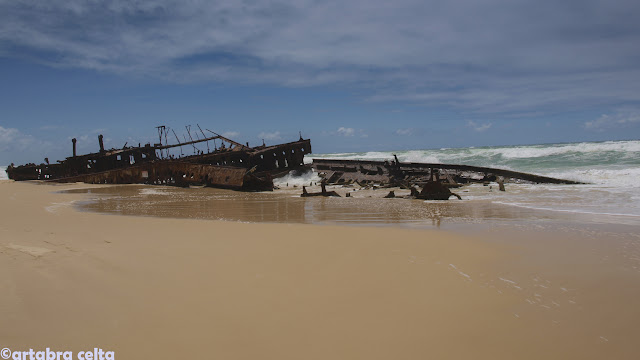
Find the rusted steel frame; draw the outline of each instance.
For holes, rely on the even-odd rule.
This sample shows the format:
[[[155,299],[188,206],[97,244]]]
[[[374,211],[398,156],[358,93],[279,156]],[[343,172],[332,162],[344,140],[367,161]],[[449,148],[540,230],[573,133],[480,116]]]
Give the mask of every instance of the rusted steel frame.
[[[250,153],[246,151],[238,151],[229,150],[225,151],[218,151],[211,153],[188,156],[180,159],[183,161],[196,163],[226,166],[249,167],[251,165],[247,163],[250,157]],[[238,161],[242,159],[242,162]]]
[[[478,172],[487,174],[491,174],[508,178],[515,178],[537,183],[568,184],[584,184],[581,182],[555,178],[539,175],[503,169],[456,164],[446,164],[400,163],[400,170],[406,167],[421,168],[429,167],[452,170]]]
[[[178,144],[170,145],[166,144],[168,130],[162,125],[158,130],[160,144],[124,148],[120,149],[104,150],[104,145],[99,136],[100,152],[68,157],[57,164],[28,164],[15,167],[13,164],[6,169],[10,178],[16,180],[42,180],[131,183],[170,183],[175,185],[191,182],[191,174],[199,181],[211,182],[213,186],[234,187],[243,186],[246,182],[251,189],[272,190],[271,173],[302,167],[304,155],[311,152],[310,141],[302,138],[298,141],[279,145],[251,148],[215,133],[216,136],[181,143],[178,139]],[[177,160],[162,157],[163,150],[203,142],[220,139],[236,145],[225,150],[218,150],[212,153],[193,155]],[[181,165],[174,165],[179,162],[196,166],[208,167],[205,169],[217,169],[212,173],[195,176],[196,171],[189,171],[189,180],[175,178],[167,168],[172,166],[175,173]],[[243,183],[209,179],[223,173],[225,167],[236,169],[244,174]],[[146,178],[142,178],[141,171],[145,167],[148,174]],[[271,157],[259,156],[271,153]],[[248,174],[247,169],[252,169],[252,173]],[[166,145],[162,145],[163,136]]]
[[[212,137],[190,141],[177,144],[168,145],[154,146],[155,149],[161,150],[189,145],[212,140],[214,139],[223,138],[220,136],[214,136]]]
[[[204,129],[216,135],[216,139],[218,138],[233,144],[237,146],[239,146],[243,148],[246,148],[246,146],[244,145],[227,138],[212,131],[208,129]]]
[[[50,180],[54,182],[120,183],[129,183],[173,185],[174,186],[203,185],[242,190],[253,190],[245,187],[246,177],[251,176],[251,183],[261,188],[255,190],[269,190],[272,186],[272,181],[261,179],[257,179],[252,175],[247,175],[247,169],[242,168],[189,163],[174,161],[166,162],[146,163],[141,165],[95,173]]]
[[[200,124],[196,124],[201,133],[202,133],[204,139],[205,137],[206,139],[206,136],[202,130],[202,128],[198,125]],[[208,145],[208,140],[206,140],[207,150],[207,152],[210,152],[209,143]]]
[[[477,173],[490,174],[507,178],[514,178],[537,183],[572,184],[582,184],[582,183],[570,180],[560,179],[527,173],[495,168],[456,164],[422,163],[399,163],[384,161],[358,160],[328,159],[314,159],[312,167],[318,170],[341,171],[343,172],[356,170],[363,165],[378,166],[385,168],[390,176],[395,173],[404,174],[411,172],[423,172],[427,173],[430,168],[451,170],[475,172]]]
[[[233,149],[222,151],[218,151],[206,154],[189,156],[180,160],[197,163],[206,163],[214,165],[219,165],[236,166],[249,168],[257,166],[257,172],[270,171],[281,171],[287,169],[294,169],[303,166],[304,155],[310,152],[311,148],[309,139],[301,141],[267,147],[261,149],[256,148]],[[276,167],[275,160],[278,160],[278,167]]]
[[[303,151],[305,154],[310,153],[311,153],[312,149],[311,148],[310,139],[303,139],[293,142],[269,146],[261,147],[263,146],[252,148],[256,150],[256,154],[260,154],[264,152],[268,152],[273,150],[275,148],[280,148],[290,146],[303,146],[305,147]]]
[[[311,147],[310,140],[305,139],[294,142],[266,147],[253,148],[257,151],[251,152],[251,165],[258,165],[258,171],[269,171],[289,168],[293,169],[303,166],[303,160],[305,154],[311,153]]]

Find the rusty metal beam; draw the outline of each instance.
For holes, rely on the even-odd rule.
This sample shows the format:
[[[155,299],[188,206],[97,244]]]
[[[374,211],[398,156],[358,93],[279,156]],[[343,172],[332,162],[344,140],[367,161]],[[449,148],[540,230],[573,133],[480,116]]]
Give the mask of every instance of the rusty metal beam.
[[[244,145],[227,138],[220,135],[208,129],[204,129],[216,135],[216,136],[218,136],[213,138],[218,138],[233,144],[237,146],[244,147],[246,146]]]
[[[190,145],[202,142],[220,138],[227,139],[220,136],[215,136],[207,138],[198,140],[197,140],[170,145],[166,145],[156,146],[153,148],[160,150],[172,148],[181,146]]]
[[[178,186],[200,185],[241,190],[273,190],[273,181],[269,178],[257,178],[244,168],[190,163],[179,161],[164,161],[162,162],[149,163],[118,169],[114,169],[96,173],[86,174],[50,180],[48,181],[65,183],[74,182],[80,182],[100,184],[148,184]]]

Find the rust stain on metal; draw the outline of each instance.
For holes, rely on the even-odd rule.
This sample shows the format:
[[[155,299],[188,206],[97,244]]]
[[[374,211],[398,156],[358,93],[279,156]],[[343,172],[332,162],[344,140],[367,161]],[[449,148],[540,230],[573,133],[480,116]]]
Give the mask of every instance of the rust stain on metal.
[[[310,193],[306,190],[306,186],[303,186],[303,192],[300,197],[313,197],[317,196],[330,197],[341,197],[337,192],[333,191],[327,191],[326,186],[326,182],[323,180],[321,183],[321,192],[311,193]]]
[[[497,182],[501,191],[505,191],[504,183],[540,183],[563,184],[580,184],[579,182],[502,169],[456,164],[412,163],[402,163],[394,155],[394,160],[385,161],[352,160],[330,159],[313,159],[312,167],[327,184],[336,185],[342,185],[357,184],[364,188],[373,187],[398,187],[411,190],[410,197],[428,200],[447,200],[452,196],[461,197],[451,192],[449,188],[456,188],[468,183],[482,183]],[[387,196],[395,198],[395,194]],[[417,188],[422,188],[421,192]]]
[[[406,163],[400,162],[396,159],[392,161],[347,160],[335,159],[313,159],[312,167],[330,184],[356,183],[365,184],[396,184],[400,186],[404,183],[426,183],[431,177],[437,173],[439,177],[439,181],[453,187],[468,183],[494,181],[500,177],[505,181],[535,183],[572,184],[579,184],[579,182],[554,178],[533,174],[501,169],[467,165],[455,164],[420,163]]]
[[[208,130],[214,135],[207,137],[199,126],[203,138],[195,140],[189,135],[191,141],[179,142],[175,144],[168,144],[168,129],[164,126],[158,126],[159,143],[134,146],[124,146],[120,149],[105,150],[103,136],[98,136],[99,152],[82,155],[76,153],[76,139],[72,139],[72,156],[53,164],[47,162],[37,165],[33,163],[19,166],[10,165],[7,169],[8,176],[16,181],[29,180],[39,180],[59,182],[77,182],[123,184],[135,183],[180,186],[200,185],[251,191],[273,190],[273,177],[304,166],[303,161],[305,154],[311,153],[310,140],[300,137],[299,141],[276,145],[250,147]],[[183,151],[184,146],[193,148],[193,154],[184,156]],[[199,150],[195,145],[206,142],[207,151]],[[171,150],[180,147],[180,155],[171,155]],[[213,142],[213,151],[208,143]],[[221,143],[218,147],[216,140]]]

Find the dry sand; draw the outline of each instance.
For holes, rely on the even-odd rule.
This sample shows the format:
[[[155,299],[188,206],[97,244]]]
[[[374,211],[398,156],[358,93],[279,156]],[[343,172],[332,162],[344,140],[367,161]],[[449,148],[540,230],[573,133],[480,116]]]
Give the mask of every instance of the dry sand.
[[[472,237],[438,231],[228,222],[105,215],[74,211],[72,202],[84,199],[82,194],[57,194],[51,192],[90,185],[47,185],[1,181],[0,190],[0,346],[14,350],[45,349],[79,351],[97,348],[114,351],[117,359],[635,359],[640,357],[640,312],[637,305],[640,292],[640,275],[629,255],[600,245],[605,239],[584,240],[581,235],[546,237],[544,242],[489,240],[497,234],[481,234]],[[637,251],[633,238],[614,240]]]

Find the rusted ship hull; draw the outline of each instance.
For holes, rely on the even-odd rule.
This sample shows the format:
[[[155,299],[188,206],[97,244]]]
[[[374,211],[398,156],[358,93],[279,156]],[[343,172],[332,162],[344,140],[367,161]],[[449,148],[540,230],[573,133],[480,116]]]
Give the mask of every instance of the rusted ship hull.
[[[29,164],[16,167],[12,165],[7,168],[9,178],[17,181],[30,180],[39,180],[59,182],[77,182],[122,184],[135,183],[179,186],[200,185],[250,191],[273,190],[272,175],[303,167],[304,155],[312,152],[310,140],[300,137],[299,141],[269,146],[263,145],[255,147],[244,145],[212,132],[216,136],[204,137],[198,140],[174,144],[166,144],[166,127],[158,127],[160,135],[160,143],[134,147],[105,150],[102,135],[98,136],[100,152],[83,155],[76,155],[76,139],[72,139],[74,155],[54,164],[44,163],[39,165]],[[194,155],[184,156],[182,148],[193,149]],[[206,141],[206,152],[195,145],[203,146]],[[221,147],[216,146],[215,140],[221,141]],[[213,151],[209,145],[210,141],[214,142]],[[181,155],[169,153],[179,151]]]
[[[389,161],[345,160],[337,159],[313,159],[312,167],[330,184],[357,183],[365,184],[372,183],[376,184],[407,185],[413,184],[424,185],[436,173],[443,183],[453,186],[466,183],[495,181],[500,178],[507,182],[547,183],[554,184],[579,184],[579,182],[508,170],[467,165],[430,163],[403,163],[396,160]]]
[[[81,182],[93,184],[139,184],[164,185],[185,187],[198,185],[237,190],[254,191],[272,191],[273,185],[271,178],[259,178],[243,168],[197,164],[192,164],[179,161],[166,161],[158,163],[150,163],[118,169],[57,179],[48,181],[67,183],[68,182]]]

